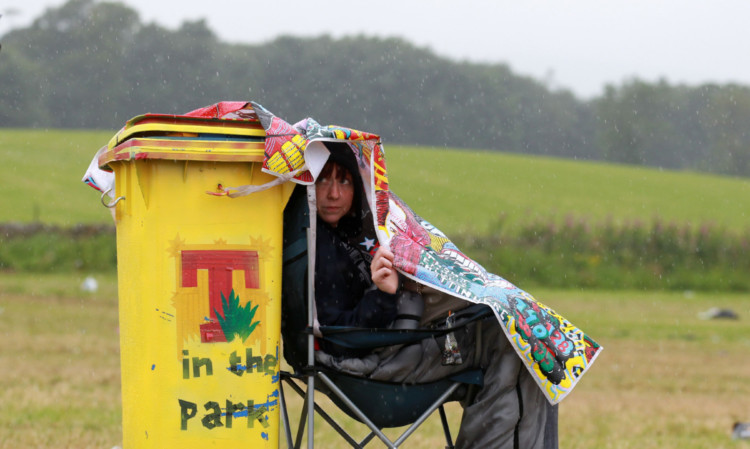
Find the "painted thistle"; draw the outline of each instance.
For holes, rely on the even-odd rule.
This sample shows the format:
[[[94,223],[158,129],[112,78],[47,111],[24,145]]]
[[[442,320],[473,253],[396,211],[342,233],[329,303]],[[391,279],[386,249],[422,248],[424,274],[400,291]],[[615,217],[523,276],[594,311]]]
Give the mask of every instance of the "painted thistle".
[[[214,308],[214,311],[228,342],[232,341],[238,336],[244,342],[251,334],[260,321],[253,321],[258,305],[251,308],[251,303],[249,300],[244,306],[240,306],[239,296],[232,290],[228,299],[221,293],[223,314]]]

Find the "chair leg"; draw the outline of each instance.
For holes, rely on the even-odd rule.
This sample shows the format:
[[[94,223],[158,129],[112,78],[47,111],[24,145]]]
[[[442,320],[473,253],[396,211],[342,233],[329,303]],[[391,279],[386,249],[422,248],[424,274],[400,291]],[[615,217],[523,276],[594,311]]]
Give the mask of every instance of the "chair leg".
[[[329,389],[341,399],[352,412],[357,415],[360,420],[379,438],[390,449],[395,449],[399,447],[396,445],[386,436],[380,430],[365,414],[361,412],[351,400],[324,374],[319,372],[318,376]]]
[[[282,409],[283,413],[282,418],[284,421],[286,437],[288,449],[300,449],[305,428],[307,411],[306,402],[307,404],[307,398],[302,389],[297,386],[292,377],[288,375],[288,373],[283,372],[281,377],[280,396]],[[286,406],[286,400],[284,394],[283,385],[285,381],[297,394],[305,400],[305,406],[302,408],[299,420],[294,444],[292,446],[291,423],[288,418],[288,412]]]
[[[289,421],[283,385],[284,384],[283,379],[279,384],[280,402],[281,416],[283,424],[287,446],[290,449],[293,447],[290,422]]]
[[[314,420],[315,406],[316,406],[314,398],[315,390],[315,381],[314,376],[310,375],[307,380],[307,387],[306,398],[310,400],[306,403],[308,416],[308,440],[307,449],[314,449]]]
[[[440,417],[442,424],[446,441],[446,449],[454,449],[452,437],[450,433],[450,429],[447,420],[446,414],[443,405],[440,405],[439,410]]]
[[[390,440],[358,407],[333,383],[331,379],[323,373],[319,371],[318,376],[329,389],[349,408],[351,412],[358,416],[361,422],[365,424],[389,449],[397,449],[431,414],[434,410],[439,408],[459,387],[460,383],[457,382],[452,385],[433,403],[431,407],[420,416],[395,442]]]
[[[305,395],[303,395],[304,401],[300,416],[297,434],[295,441],[294,449],[300,449],[304,432],[307,422],[307,417],[308,409],[307,405],[309,398]]]
[[[333,382],[324,373],[317,373],[325,385],[345,403],[353,413],[359,416],[361,421],[369,427],[371,432],[365,439],[358,443],[326,412],[314,401],[310,394],[306,392],[290,378],[285,379],[290,387],[305,400],[301,413],[294,449],[300,449],[306,422],[311,421],[310,415],[316,412],[344,439],[355,449],[362,449],[376,436],[390,449],[397,449],[427,418],[434,410],[438,409],[446,440],[446,449],[454,449],[449,427],[443,404],[455,391],[461,384],[455,383],[442,394],[429,409],[412,424],[396,441],[392,441],[359,410]],[[291,433],[286,412],[283,388],[281,394],[282,407],[284,411],[285,429],[287,433],[287,441],[291,441]],[[309,440],[312,427],[308,425],[308,438]]]
[[[355,449],[362,449],[372,437],[372,435],[361,443],[357,443],[330,415],[317,404],[314,404],[314,411],[318,413],[333,429]],[[294,447],[296,449],[300,448],[302,436],[304,429],[307,416],[307,402],[305,402],[300,420],[300,430],[298,431],[297,442]],[[289,385],[293,388],[293,390],[307,401],[307,396],[304,391],[295,383],[291,380],[288,380]]]
[[[367,437],[364,438],[359,444],[361,448],[363,448],[376,436],[374,432],[370,432]]]
[[[424,413],[397,439],[395,443],[397,447],[401,445],[433,412],[446,402],[449,397],[460,387],[460,383],[456,382],[443,393],[432,405],[428,410]]]

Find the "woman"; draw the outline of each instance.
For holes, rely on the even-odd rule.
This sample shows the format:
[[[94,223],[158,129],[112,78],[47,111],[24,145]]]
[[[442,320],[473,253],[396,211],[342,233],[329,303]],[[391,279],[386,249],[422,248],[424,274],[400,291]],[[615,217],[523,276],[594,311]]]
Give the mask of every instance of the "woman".
[[[556,408],[551,408],[503,333],[494,317],[454,332],[463,356],[463,363],[456,365],[442,364],[442,343],[429,338],[386,355],[356,352],[324,343],[315,358],[330,367],[384,381],[416,383],[431,382],[470,368],[480,367],[484,373],[484,387],[464,407],[464,414],[456,445],[461,448],[500,448],[557,449],[557,425]],[[349,242],[362,233],[363,216],[361,182],[353,156],[344,152],[333,152],[316,181],[317,221],[315,284],[318,319],[321,325],[336,325],[362,327],[388,327],[396,318],[400,284],[398,272],[393,268],[393,253],[380,247],[373,256]]]
[[[395,318],[399,279],[397,271],[393,267],[393,254],[381,246],[372,257],[365,249],[351,244],[348,240],[361,234],[362,222],[361,202],[362,197],[359,179],[353,159],[339,153],[333,153],[318,177],[316,187],[318,224],[317,228],[316,267],[316,299],[319,324],[361,327],[387,327]]]

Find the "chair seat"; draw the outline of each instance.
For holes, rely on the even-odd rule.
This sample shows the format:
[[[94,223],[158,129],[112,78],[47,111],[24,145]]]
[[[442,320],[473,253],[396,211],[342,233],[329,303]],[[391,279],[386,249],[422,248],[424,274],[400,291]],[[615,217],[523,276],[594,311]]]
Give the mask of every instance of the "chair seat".
[[[449,400],[458,400],[466,394],[466,384],[482,385],[482,370],[469,370],[450,377],[429,383],[410,384],[375,381],[370,379],[353,376],[330,370],[323,371],[373,423],[380,428],[386,428],[406,426],[412,423],[419,417],[449,388],[457,382],[464,383]],[[338,397],[334,394],[329,394],[330,399],[349,416],[360,421]]]

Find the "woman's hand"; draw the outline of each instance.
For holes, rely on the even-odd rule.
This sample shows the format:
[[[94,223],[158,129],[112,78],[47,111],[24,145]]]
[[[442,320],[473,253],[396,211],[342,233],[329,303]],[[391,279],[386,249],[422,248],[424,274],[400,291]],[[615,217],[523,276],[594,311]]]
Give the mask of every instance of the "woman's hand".
[[[374,255],[371,265],[371,277],[373,282],[381,291],[392,294],[397,293],[399,282],[398,272],[393,267],[393,262],[394,256],[392,252],[384,247],[380,247]]]

